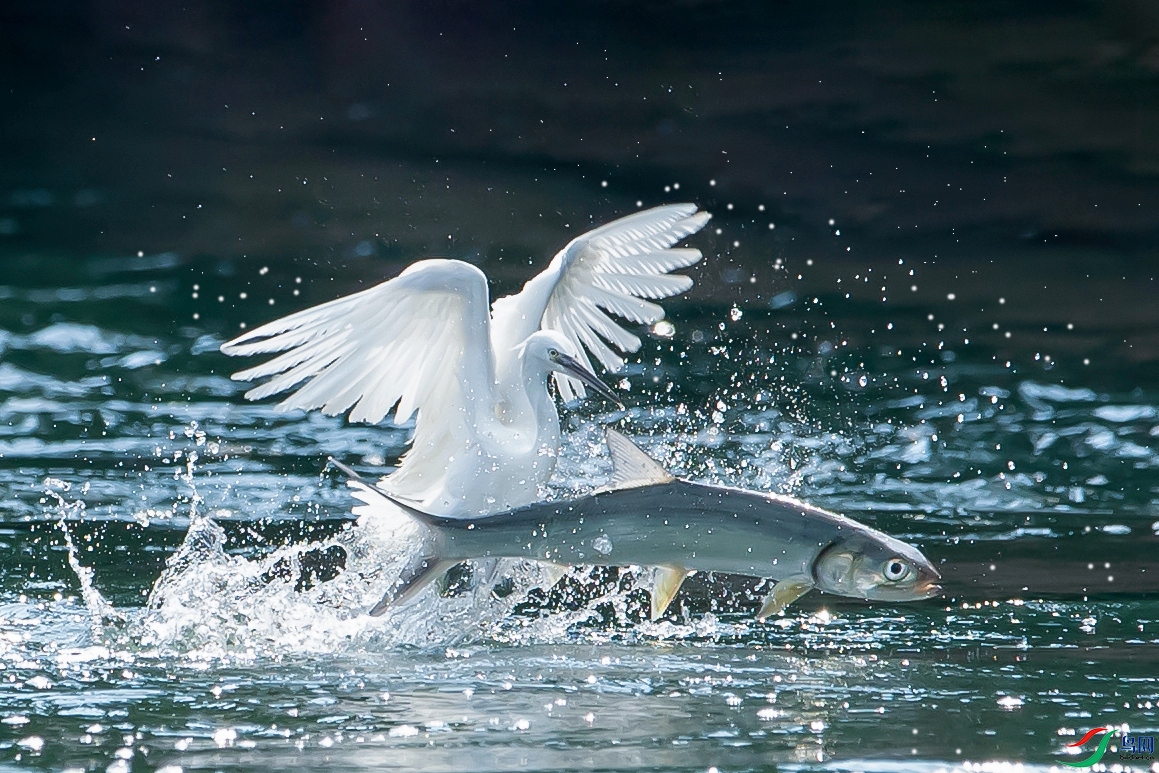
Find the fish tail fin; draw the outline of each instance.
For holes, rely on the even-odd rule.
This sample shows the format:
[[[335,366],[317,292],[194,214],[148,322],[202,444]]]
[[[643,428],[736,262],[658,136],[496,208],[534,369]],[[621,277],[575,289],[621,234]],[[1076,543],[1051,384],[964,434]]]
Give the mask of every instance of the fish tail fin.
[[[400,583],[394,588],[388,591],[368,613],[372,616],[377,617],[383,615],[389,608],[406,603],[425,587],[445,574],[447,570],[459,562],[442,560],[434,556],[420,555],[416,556],[400,576]]]
[[[411,517],[426,526],[430,527],[435,525],[435,516],[420,509],[413,504],[363,477],[356,471],[330,456],[327,463],[346,475],[350,486],[386,500]]]
[[[399,577],[398,584],[386,593],[368,613],[372,616],[381,616],[390,608],[404,603],[418,594],[425,586],[441,577],[456,561],[445,560],[438,556],[435,549],[436,541],[428,538],[423,546]],[[355,496],[371,506],[376,500],[391,505],[433,531],[436,525],[436,516],[419,509],[412,504],[364,478],[354,470],[330,456],[327,462],[348,477],[348,485],[357,490]]]

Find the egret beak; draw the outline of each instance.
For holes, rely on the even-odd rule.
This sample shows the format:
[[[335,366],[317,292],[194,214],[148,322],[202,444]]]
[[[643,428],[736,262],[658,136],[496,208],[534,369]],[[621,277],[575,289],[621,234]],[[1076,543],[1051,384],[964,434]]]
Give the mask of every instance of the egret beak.
[[[557,353],[551,358],[558,371],[577,378],[588,387],[608,400],[616,404],[619,408],[624,409],[624,405],[620,402],[614,393],[590,371],[576,359],[564,353]]]

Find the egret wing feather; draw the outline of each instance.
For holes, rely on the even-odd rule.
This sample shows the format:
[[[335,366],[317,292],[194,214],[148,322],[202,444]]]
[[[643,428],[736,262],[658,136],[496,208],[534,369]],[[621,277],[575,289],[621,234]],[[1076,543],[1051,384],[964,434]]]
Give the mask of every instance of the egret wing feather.
[[[680,275],[639,275],[620,273],[609,273],[593,277],[593,284],[598,287],[616,291],[623,295],[628,295],[646,299],[662,299],[685,291],[693,285],[691,278]],[[658,319],[663,316],[662,309],[656,315]]]
[[[588,291],[590,300],[595,306],[600,307],[628,320],[639,323],[653,323],[664,316],[662,307],[658,305],[631,295],[595,283]]]
[[[555,256],[547,269],[527,283],[520,293],[497,300],[493,307],[496,347],[514,347],[537,329],[553,329],[568,335],[577,349],[586,348],[609,372],[620,369],[624,360],[604,342],[623,352],[638,351],[641,341],[604,312],[635,322],[651,323],[663,318],[663,308],[647,301],[664,299],[689,289],[692,280],[682,276],[668,276],[668,272],[693,265],[702,258],[699,250],[672,246],[705,226],[711,216],[690,203],[657,207],[616,220],[577,237]],[[585,394],[580,382],[558,373],[554,377],[564,400]]]
[[[458,260],[427,260],[416,263],[395,278],[364,291],[286,317],[256,328],[220,347],[228,355],[281,354],[267,362],[233,375],[238,380],[271,379],[246,393],[250,399],[291,391],[278,407],[282,410],[320,408],[329,415],[349,412],[350,421],[379,422],[395,409],[395,422],[405,422],[417,413],[414,444],[473,435],[479,410],[490,411],[495,379],[486,278],[477,268]]]
[[[346,356],[353,347],[348,343],[339,341],[335,344],[327,342],[329,345],[311,354],[308,359],[291,367],[287,366],[279,375],[262,384],[247,391],[245,395],[247,399],[256,400],[284,392],[316,375],[330,365]],[[242,378],[244,372],[234,375],[236,380],[254,380],[257,376]],[[259,376],[274,375],[270,373]]]

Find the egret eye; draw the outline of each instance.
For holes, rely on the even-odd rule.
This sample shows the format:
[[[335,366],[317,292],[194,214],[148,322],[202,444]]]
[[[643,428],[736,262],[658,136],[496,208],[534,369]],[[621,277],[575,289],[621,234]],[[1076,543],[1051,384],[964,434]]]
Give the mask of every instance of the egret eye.
[[[554,349],[550,349],[548,353],[551,358],[556,358],[559,354],[558,350]]]
[[[900,582],[909,576],[911,570],[909,565],[900,558],[891,558],[883,565],[883,575],[887,581],[894,582]]]

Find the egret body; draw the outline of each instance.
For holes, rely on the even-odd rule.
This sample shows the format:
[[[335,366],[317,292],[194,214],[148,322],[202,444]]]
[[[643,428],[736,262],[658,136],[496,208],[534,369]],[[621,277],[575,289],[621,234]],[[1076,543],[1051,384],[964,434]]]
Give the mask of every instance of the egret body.
[[[233,375],[238,380],[269,379],[245,393],[252,400],[290,391],[278,409],[320,409],[331,416],[348,412],[350,421],[379,422],[393,411],[396,424],[416,419],[412,445],[395,471],[381,481],[385,489],[439,515],[475,515],[532,503],[554,470],[559,444],[559,417],[547,383],[553,375],[563,400],[584,396],[586,386],[615,399],[593,374],[588,352],[613,373],[624,364],[619,352],[637,351],[642,342],[608,314],[646,325],[663,318],[663,308],[653,302],[688,290],[693,280],[669,272],[695,264],[701,257],[699,250],[673,246],[702,228],[710,216],[691,204],[658,207],[628,216],[576,237],[517,294],[498,299],[490,308],[487,279],[479,269],[463,261],[436,259],[415,262],[397,277],[366,290],[272,321],[221,346],[227,355],[278,354],[271,360]]]

